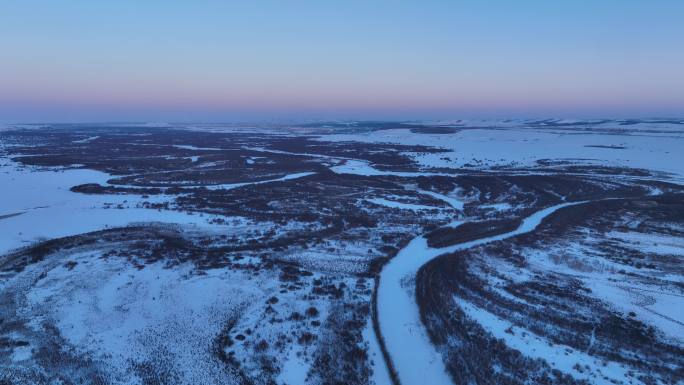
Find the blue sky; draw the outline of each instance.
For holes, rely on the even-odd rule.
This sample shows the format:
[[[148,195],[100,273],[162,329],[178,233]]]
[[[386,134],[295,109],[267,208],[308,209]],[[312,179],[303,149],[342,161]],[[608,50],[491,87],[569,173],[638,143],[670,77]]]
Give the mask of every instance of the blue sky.
[[[0,121],[207,121],[301,119],[418,119],[475,117],[624,117],[684,115],[684,22],[684,2],[671,0],[639,1],[578,0],[574,1],[259,1],[240,2],[214,1],[24,1],[3,1],[0,12]]]

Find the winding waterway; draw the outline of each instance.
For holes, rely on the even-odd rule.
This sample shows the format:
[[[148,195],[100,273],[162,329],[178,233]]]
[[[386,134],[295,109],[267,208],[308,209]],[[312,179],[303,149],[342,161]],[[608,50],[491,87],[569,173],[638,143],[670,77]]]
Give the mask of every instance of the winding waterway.
[[[417,272],[421,266],[440,255],[512,237],[535,230],[547,216],[562,208],[585,202],[568,202],[546,208],[536,212],[523,220],[518,228],[509,232],[441,248],[428,247],[426,238],[422,236],[415,238],[401,250],[382,270],[377,290],[376,305],[379,330],[391,363],[387,363],[389,367],[393,367],[400,383],[404,385],[423,384],[435,385],[452,383],[440,355],[432,344],[420,319],[419,309],[415,299],[415,291],[414,280]]]

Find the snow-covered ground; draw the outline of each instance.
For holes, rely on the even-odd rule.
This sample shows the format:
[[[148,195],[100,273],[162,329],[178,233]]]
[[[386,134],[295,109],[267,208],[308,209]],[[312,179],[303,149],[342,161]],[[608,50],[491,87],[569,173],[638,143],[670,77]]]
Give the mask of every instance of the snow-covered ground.
[[[409,177],[432,176],[456,176],[456,173],[421,172],[405,172],[380,170],[372,166],[369,162],[361,160],[346,160],[343,164],[331,167],[330,169],[334,172],[341,174],[351,174],[367,176],[388,176]]]
[[[301,178],[315,174],[315,172],[300,172],[286,175],[282,177],[266,180],[253,182],[249,182],[226,184],[211,185],[197,186],[200,187],[204,187],[211,190],[228,190],[237,188],[249,185],[254,185],[270,183],[278,182]]]
[[[418,190],[421,194],[425,194],[430,196],[436,199],[443,201],[455,209],[459,211],[463,211],[464,206],[465,202],[456,198],[442,194],[431,191],[425,190]]]
[[[434,207],[422,205],[412,204],[395,201],[382,198],[373,198],[366,200],[372,203],[392,208],[396,208],[415,211],[418,210],[433,210]]]
[[[401,250],[383,269],[381,273],[377,296],[378,315],[381,333],[401,382],[407,384],[452,384],[441,357],[432,344],[420,319],[420,312],[415,299],[415,289],[413,280],[419,268],[437,256],[518,235],[534,230],[546,216],[561,208],[582,202],[575,203],[564,203],[541,210],[526,218],[516,230],[502,234],[442,248],[430,248],[425,237],[417,237]]]
[[[211,220],[218,216],[190,214],[178,211],[149,209],[138,207],[143,201],[153,202],[164,198],[144,198],[140,196],[122,195],[92,195],[75,193],[68,190],[73,186],[88,183],[97,183],[105,185],[112,176],[95,170],[73,169],[52,171],[21,167],[12,161],[0,165],[0,177],[3,187],[0,192],[0,254],[11,249],[29,245],[41,240],[56,238],[141,222],[161,222],[200,226],[221,231],[221,225],[211,224]]]
[[[562,250],[555,249],[539,250],[530,249],[524,251],[532,267],[541,271],[551,271],[572,276],[579,280],[599,298],[610,305],[614,309],[625,314],[633,312],[635,318],[655,327],[669,338],[684,344],[684,295],[663,283],[675,283],[682,278],[676,274],[671,276],[659,274],[654,276],[660,279],[658,285],[641,279],[616,279],[614,272],[618,270],[625,270],[630,273],[648,274],[634,267],[610,263],[604,260],[598,261],[580,247],[566,248]],[[610,232],[606,237],[586,237],[587,241],[600,242],[606,239],[616,239],[621,241],[620,246],[633,247],[646,254],[663,254],[673,256],[684,256],[684,244],[681,239],[675,237],[651,234]],[[563,252],[575,264],[552,259],[551,255],[563,255]],[[584,266],[578,271],[578,267],[572,265]]]
[[[164,267],[163,262],[147,265],[141,270],[122,258],[103,258],[101,254],[96,251],[66,255],[41,262],[31,267],[30,270],[3,283],[3,289],[18,293],[27,293],[25,300],[20,301],[18,311],[30,320],[29,329],[20,333],[19,337],[27,338],[32,332],[41,333],[44,320],[58,327],[59,334],[67,343],[78,348],[77,354],[87,355],[96,362],[106,362],[108,374],[120,384],[135,384],[138,376],[130,370],[135,364],[149,365],[161,372],[172,372],[176,378],[184,383],[202,383],[210,379],[222,377],[224,364],[207,348],[229,319],[249,310],[250,306],[263,301],[276,283],[272,278],[255,285],[245,283],[252,279],[248,274],[222,269],[209,270],[203,274],[197,274],[191,265],[183,265],[170,269]],[[33,352],[15,349],[13,361],[29,360]],[[29,291],[24,285],[33,285]]]
[[[441,147],[450,150],[445,153],[423,154],[412,154],[413,158],[425,167],[462,167],[469,164],[479,168],[502,165],[534,166],[536,161],[545,159],[558,160],[571,159],[575,161],[604,165],[640,168],[671,173],[684,178],[684,134],[677,132],[667,136],[644,133],[631,135],[574,131],[543,130],[510,127],[503,129],[465,129],[455,133],[435,134],[416,134],[407,129],[397,129],[377,131],[366,133],[329,135],[322,136],[320,140],[333,141],[352,141],[374,143],[395,143]],[[363,168],[363,165],[352,164],[345,167]]]
[[[363,333],[364,340],[369,342],[368,356],[372,362],[373,372],[371,379],[373,385],[393,385],[386,365],[384,361],[378,339],[373,330],[371,318],[370,317]]]
[[[545,338],[535,335],[528,330],[519,328],[510,322],[462,300],[455,298],[455,303],[465,312],[467,316],[479,323],[484,329],[496,338],[504,340],[507,346],[517,350],[532,358],[545,360],[554,368],[566,373],[572,373],[577,378],[589,381],[593,383],[600,383],[611,384],[610,380],[619,381],[624,379],[628,371],[625,367],[613,362],[607,362],[580,351],[564,346],[554,345]],[[584,368],[591,368],[581,372],[573,369],[576,364]],[[601,374],[607,378],[596,378],[595,373],[598,368]]]
[[[61,259],[41,261],[30,267],[28,273],[0,282],[0,289],[14,291],[21,287],[29,294],[20,309],[36,331],[44,319],[52,321],[65,341],[95,359],[107,360],[122,384],[133,381],[126,371],[131,361],[162,352],[168,364],[177,365],[184,383],[203,382],[203,373],[215,372],[220,364],[206,349],[230,317],[240,312],[240,331],[259,326],[264,339],[291,333],[288,316],[295,310],[303,313],[313,302],[321,312],[317,319],[325,321],[330,311],[325,300],[311,298],[309,289],[297,295],[293,284],[280,282],[278,276],[213,268],[198,275],[189,262],[169,269],[157,261],[140,269],[124,259],[106,258],[97,250],[64,255]],[[421,219],[415,226],[432,225],[425,217],[442,222],[451,214],[451,228],[476,218],[465,217],[464,208],[477,207],[488,216],[505,216],[526,206],[497,199],[484,204],[474,195],[464,195],[460,188],[441,193],[418,188],[413,177],[458,176],[457,171],[430,168],[472,167],[495,176],[492,166],[535,166],[538,160],[572,160],[573,164],[631,167],[667,172],[684,179],[684,136],[677,125],[654,133],[663,126],[643,123],[630,136],[610,127],[594,132],[558,128],[578,122],[556,120],[547,127],[526,128],[523,122],[502,122],[495,128],[471,128],[448,134],[415,133],[407,129],[371,131],[366,133],[321,135],[320,140],[435,146],[450,150],[442,153],[406,153],[424,167],[423,171],[387,171],[367,160],[313,153],[296,153],[256,147],[246,149],[268,153],[299,155],[316,158],[337,174],[352,174],[392,181],[413,194],[402,197],[398,191],[383,195],[370,187],[367,194],[354,196],[364,212],[392,212],[403,220]],[[143,222],[173,223],[214,235],[235,235],[236,223],[262,231],[274,229],[275,236],[287,225],[252,221],[246,218],[143,208],[143,202],[161,203],[173,201],[174,196],[110,195],[73,193],[70,187],[91,182],[107,186],[112,176],[98,171],[79,169],[41,169],[22,166],[5,157],[0,162],[0,254],[44,240]],[[430,341],[421,320],[415,294],[415,275],[421,266],[440,255],[531,232],[553,211],[583,202],[567,202],[532,213],[515,231],[442,248],[430,248],[425,237],[416,237],[385,265],[380,275],[377,302],[380,332],[402,384],[451,384],[442,355]],[[668,292],[648,293],[636,283],[615,282],[607,271],[585,273],[583,283],[623,313],[646,308],[635,317],[662,330],[671,338],[682,341],[682,296]],[[605,363],[579,351],[566,352],[564,345],[551,347],[543,337],[527,333],[512,322],[467,302],[454,303],[488,332],[531,358],[540,358],[566,373],[573,371],[566,365],[571,361],[598,368]],[[381,253],[363,242],[324,239],[321,248],[313,248],[303,238],[303,248],[291,253],[269,250],[262,254],[317,272],[307,280],[313,280],[344,265],[359,265],[358,275],[365,273],[370,253]],[[293,343],[281,351],[276,363],[278,384],[307,383],[313,369],[312,348]],[[681,255],[684,245],[680,239],[633,232],[609,232],[602,237],[620,240],[625,247],[651,254]],[[362,337],[374,370],[371,380],[379,385],[392,383],[369,318]],[[206,186],[182,185],[186,188],[205,187],[215,194],[252,184],[267,188],[266,184],[300,179],[305,184],[315,172],[299,172],[268,180]],[[530,251],[526,255],[533,266],[551,271],[563,269],[546,254]],[[272,295],[279,295],[282,314],[265,316],[264,302]],[[624,377],[625,368],[608,362],[602,370],[608,377],[618,380]],[[29,360],[34,353],[21,345],[12,351],[14,362]],[[221,152],[221,148],[173,145],[177,149]],[[236,357],[244,360],[252,351],[235,346]],[[253,360],[244,364],[253,376],[261,369]],[[88,136],[72,143],[86,145],[99,136]],[[285,207],[286,203],[266,198],[264,204]],[[339,279],[351,288],[357,283],[351,276]],[[245,164],[256,164],[262,157],[248,157]],[[203,163],[202,156],[191,156],[193,163]],[[664,191],[653,186],[654,196]],[[62,264],[68,259],[76,265]]]

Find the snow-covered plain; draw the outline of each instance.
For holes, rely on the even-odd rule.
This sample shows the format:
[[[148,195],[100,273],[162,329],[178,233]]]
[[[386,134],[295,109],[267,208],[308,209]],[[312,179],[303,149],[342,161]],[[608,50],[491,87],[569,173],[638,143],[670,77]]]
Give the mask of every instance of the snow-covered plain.
[[[0,190],[0,253],[35,243],[39,241],[73,235],[140,222],[155,222],[174,223],[220,229],[220,225],[210,224],[211,219],[219,217],[211,215],[194,215],[178,211],[149,209],[138,207],[144,201],[152,201],[156,199],[127,195],[90,195],[74,193],[69,190],[73,186],[88,183],[97,183],[106,185],[111,176],[105,173],[93,170],[79,169],[58,170],[54,171],[20,167],[15,162],[6,162],[0,166],[0,177],[5,187]]]
[[[45,320],[53,322],[66,342],[95,359],[106,361],[122,385],[138,381],[126,371],[138,357],[164,353],[165,365],[176,365],[182,383],[202,383],[204,374],[220,371],[221,364],[206,348],[234,314],[242,314],[236,325],[245,331],[258,326],[261,337],[271,342],[289,331],[294,311],[304,313],[307,304],[316,304],[320,321],[330,316],[329,302],[296,292],[307,284],[280,282],[277,274],[210,269],[199,274],[189,262],[170,269],[156,261],[141,269],[122,259],[106,258],[97,250],[64,255],[32,265],[24,274],[0,282],[0,289],[29,293],[20,309],[36,331]],[[361,133],[321,135],[322,141],[436,146],[449,151],[436,153],[405,153],[421,167],[415,171],[388,171],[368,160],[324,154],[291,152],[258,147],[244,147],[252,151],[313,157],[338,175],[355,175],[399,182],[412,196],[373,193],[358,199],[359,205],[379,212],[389,209],[407,216],[429,213],[443,226],[445,212],[452,216],[446,226],[455,227],[476,219],[465,212],[471,203],[487,214],[507,215],[521,207],[517,202],[496,201],[479,205],[474,195],[463,196],[460,187],[437,192],[417,187],[416,178],[463,176],[458,167],[475,169],[495,176],[497,166],[522,167],[521,174],[529,174],[539,160],[568,161],[575,165],[635,167],[664,173],[655,179],[668,180],[668,172],[677,180],[684,178],[684,137],[678,129],[655,131],[660,126],[645,126],[629,135],[606,127],[597,132],[559,128],[557,124],[575,124],[571,121],[554,121],[555,127],[521,127],[519,122],[509,127],[469,128],[446,134],[415,133],[408,129],[381,130]],[[143,202],[170,202],[174,196],[110,195],[73,193],[70,187],[93,182],[108,187],[111,175],[94,170],[25,167],[5,157],[0,167],[0,254],[44,240],[143,222],[173,223],[196,232],[222,236],[234,234],[235,222],[262,231],[283,226],[236,217],[144,208]],[[377,300],[379,330],[373,330],[369,317],[363,321],[363,344],[374,372],[369,381],[383,385],[392,383],[382,353],[383,344],[402,384],[452,384],[441,353],[431,343],[421,319],[415,295],[415,274],[424,264],[445,253],[467,249],[534,231],[544,218],[562,208],[584,202],[566,202],[540,210],[524,219],[516,230],[442,248],[430,248],[424,235],[412,239],[380,270]],[[614,380],[624,379],[626,368],[611,362],[605,363],[580,351],[564,352],[563,346],[550,347],[544,338],[530,334],[485,309],[455,299],[455,304],[495,337],[532,358],[545,359],[565,373],[572,372],[571,360],[601,369]],[[636,318],[659,328],[681,343],[681,296],[660,292],[653,295],[635,292],[642,287],[622,285],[611,280],[610,270],[585,275],[582,281],[605,301],[625,312],[648,308],[652,313],[639,312]],[[325,239],[322,248],[310,249],[307,243],[295,252],[268,251],[300,267],[317,271],[307,279],[312,282],[346,264],[355,264],[373,251],[364,242]],[[278,384],[307,383],[316,369],[312,356],[319,353],[310,346],[290,343],[273,364]],[[676,238],[627,232],[601,234],[639,252],[681,256],[684,245]],[[203,187],[217,194],[253,185],[260,189],[282,182],[303,183],[316,172],[299,172],[263,181],[198,186],[185,183],[184,188]],[[230,348],[249,375],[258,376],[260,366],[249,346]],[[546,254],[528,251],[532,265],[553,271],[564,268]],[[20,345],[12,351],[12,362],[28,361],[34,353]],[[173,144],[175,149],[220,152],[220,148]],[[95,134],[72,143],[84,146],[99,139]],[[348,287],[359,285],[353,277],[336,277]],[[278,295],[281,304],[270,303],[263,314],[263,304],[273,295]],[[252,166],[259,157],[249,157],[244,163]],[[663,193],[662,188],[652,187],[654,197]],[[191,156],[192,163],[203,163],[200,156]],[[282,314],[268,313],[281,305]],[[258,266],[260,258],[245,258]],[[222,164],[208,161],[199,167]],[[331,330],[321,329],[315,333],[320,336]],[[682,278],[673,272],[674,282]]]
[[[24,333],[40,332],[44,321],[52,321],[66,342],[79,348],[78,354],[88,354],[96,362],[105,362],[108,374],[120,384],[135,384],[138,380],[136,374],[130,370],[132,364],[152,365],[160,370],[168,370],[182,383],[201,383],[222,377],[223,365],[206,347],[212,345],[214,336],[220,332],[228,319],[260,302],[275,289],[273,279],[262,280],[256,285],[246,284],[252,278],[234,271],[211,270],[199,276],[190,265],[177,266],[173,269],[164,268],[163,263],[152,264],[139,269],[119,258],[104,258],[96,252],[81,252],[42,262],[25,274],[3,283],[3,289],[30,293],[17,310],[33,321]],[[27,352],[23,357],[15,357],[16,361],[31,359],[31,353]],[[34,283],[35,277],[42,273],[41,279]],[[74,265],[63,265],[66,259]],[[27,291],[25,285],[34,285]]]
[[[10,160],[0,165],[0,176],[11,188],[0,189],[0,231],[3,235],[0,239],[0,253],[44,240],[79,234],[109,228],[125,226],[134,223],[157,222],[197,226],[207,231],[227,232],[228,226],[216,224],[213,220],[224,217],[208,214],[196,214],[173,210],[160,210],[141,207],[143,202],[161,202],[173,200],[168,196],[143,197],[139,195],[90,195],[74,193],[69,190],[73,186],[89,183],[109,185],[108,181],[113,176],[95,170],[79,169],[51,170],[22,167]],[[269,180],[219,185],[208,185],[203,187],[214,190],[228,190],[250,185],[256,185],[297,179],[314,174],[313,172],[301,172],[287,175],[283,177]],[[231,220],[244,220],[244,218],[227,218]]]
[[[628,280],[616,279],[614,274],[615,270],[626,270],[633,274],[638,273],[640,269],[592,259],[589,253],[581,247],[569,248],[558,248],[543,250],[525,250],[533,268],[570,275],[582,281],[589,289],[612,307],[623,313],[633,312],[635,318],[655,327],[669,338],[684,344],[684,296],[665,282],[675,283],[682,277],[675,275],[671,276],[653,273],[660,280],[658,284],[651,284],[647,281],[638,279]],[[610,232],[606,238],[587,235],[586,241],[599,242],[605,239],[618,240],[622,246],[633,247],[646,254],[658,254],[679,256],[684,255],[684,245],[680,238],[653,234]],[[562,262],[552,256],[562,255],[573,262]]]
[[[582,367],[599,368],[603,376],[608,377],[608,381],[599,381],[608,384],[612,380],[619,381],[626,377],[628,371],[625,367],[613,362],[604,362],[583,352],[562,346],[555,346],[544,338],[535,335],[524,329],[518,328],[511,323],[473,305],[456,298],[455,303],[471,318],[476,321],[497,338],[504,340],[508,347],[523,352],[529,357],[546,360],[553,368],[568,373],[574,373],[576,377],[584,380],[596,382],[596,378],[592,376],[593,371],[578,372],[572,368],[576,365],[581,365]]]
[[[397,129],[376,131],[368,133],[328,135],[321,138],[325,140],[366,142],[371,143],[395,143],[433,146],[447,149],[450,152],[430,154],[412,154],[413,158],[425,167],[463,167],[470,164],[474,167],[484,169],[494,166],[534,166],[537,160],[571,160],[575,163],[584,163],[639,168],[671,173],[684,178],[684,133],[677,131],[667,135],[637,132],[631,135],[612,133],[584,131],[563,131],[551,129],[535,129],[514,127],[503,129],[467,128],[455,133],[435,134],[416,134],[407,129]],[[354,164],[346,167],[362,167]]]

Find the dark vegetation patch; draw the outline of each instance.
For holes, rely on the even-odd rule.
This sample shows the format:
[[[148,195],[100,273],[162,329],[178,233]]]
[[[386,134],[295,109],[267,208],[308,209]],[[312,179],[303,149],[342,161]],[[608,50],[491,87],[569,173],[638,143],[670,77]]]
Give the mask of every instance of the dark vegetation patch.
[[[441,128],[441,126],[432,126],[423,124],[407,122],[381,121],[355,121],[351,122],[318,122],[304,124],[300,126],[309,129],[312,133],[319,134],[357,134],[394,129],[422,129]]]
[[[370,314],[370,309],[367,303],[340,303],[331,308],[330,314],[322,328],[321,340],[315,352],[311,375],[324,384],[367,384],[370,378],[371,370],[369,365],[368,346],[364,342],[362,333]],[[383,365],[379,361],[376,365]]]
[[[119,195],[130,194],[153,195],[161,194],[164,190],[160,188],[150,188],[138,187],[134,188],[128,187],[105,186],[95,183],[88,183],[71,187],[70,191],[74,192],[88,194],[110,194]]]
[[[586,145],[583,147],[595,148],[614,149],[625,149],[628,147],[617,145]]]
[[[543,159],[536,162],[541,166],[552,167],[556,172],[563,173],[587,174],[587,176],[596,175],[616,175],[640,177],[645,177],[652,176],[651,172],[644,169],[630,168],[616,167],[597,165],[579,165],[566,161],[560,161],[552,159]],[[529,169],[529,171],[533,171],[536,169]]]
[[[452,134],[456,133],[460,131],[460,129],[456,127],[440,126],[426,126],[424,127],[414,127],[409,130],[413,133],[422,134]]]
[[[477,222],[468,222],[460,225],[454,228],[450,227],[442,227],[430,232],[425,236],[429,247],[434,248],[441,248],[478,239],[506,233],[515,230],[520,226],[521,219],[508,219],[492,220]]]
[[[10,218],[16,216],[18,216],[24,214],[24,212],[17,212],[19,213],[14,213],[2,215],[0,215],[0,220]]]
[[[684,120],[672,119],[650,119],[646,120],[638,119],[627,119],[619,121],[619,125],[634,125],[642,123],[659,124],[669,124],[684,125]]]
[[[118,257],[126,259],[135,266],[142,269],[148,264],[162,262],[169,268],[185,263],[193,263],[198,271],[217,268],[250,269],[250,270],[271,269],[280,264],[277,260],[263,259],[260,264],[244,263],[234,254],[227,252],[221,247],[203,243],[195,238],[188,236],[175,225],[154,225],[153,224],[110,229],[50,240],[6,254],[0,261],[0,271],[11,272],[19,272],[25,269],[28,265],[41,261],[55,253],[64,252],[72,253],[85,248],[93,250],[103,249],[102,258]],[[67,261],[64,266],[70,270],[76,266],[76,262]],[[106,247],[117,244],[116,248]],[[290,266],[291,262],[284,265]]]
[[[507,346],[504,341],[494,338],[476,322],[469,318],[454,302],[454,295],[463,296],[470,300],[477,299],[488,283],[468,272],[468,257],[459,254],[440,258],[422,267],[417,278],[417,297],[423,323],[427,328],[430,339],[442,352],[442,357],[449,373],[455,383],[502,384],[525,384],[529,381],[541,384],[570,384],[581,383],[566,374],[556,371],[545,361],[532,359]],[[431,290],[429,285],[439,285],[439,290]],[[481,302],[475,302],[475,306],[482,306]]]

